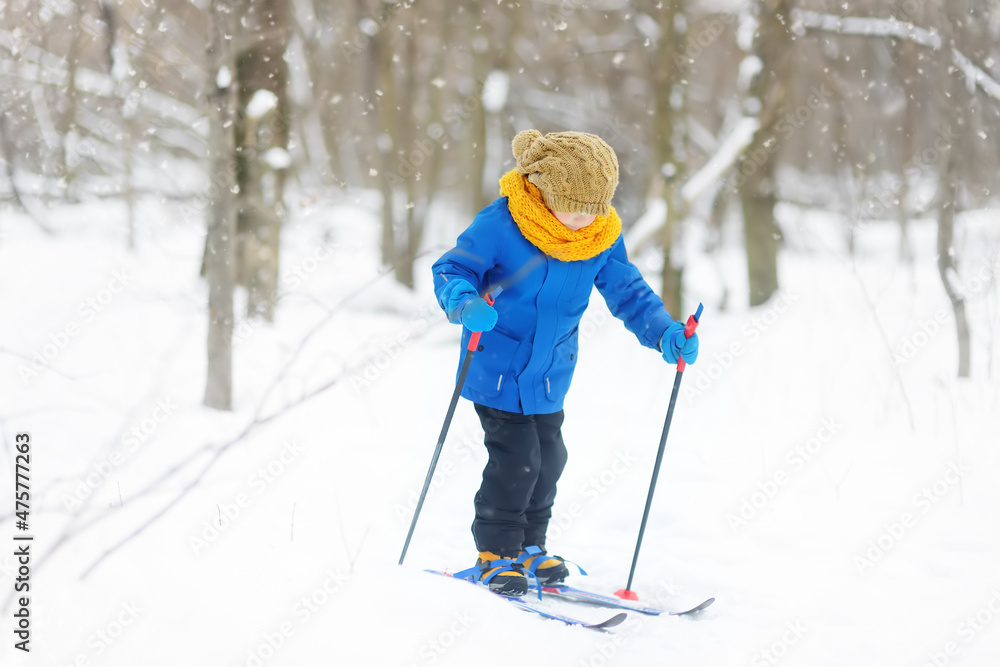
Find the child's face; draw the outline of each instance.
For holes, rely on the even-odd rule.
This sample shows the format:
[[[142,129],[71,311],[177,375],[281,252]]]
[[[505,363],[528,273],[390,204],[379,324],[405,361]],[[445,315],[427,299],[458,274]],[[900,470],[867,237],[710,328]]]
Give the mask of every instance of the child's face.
[[[575,231],[585,227],[593,223],[597,216],[592,214],[552,211],[553,215],[563,224],[568,228]]]

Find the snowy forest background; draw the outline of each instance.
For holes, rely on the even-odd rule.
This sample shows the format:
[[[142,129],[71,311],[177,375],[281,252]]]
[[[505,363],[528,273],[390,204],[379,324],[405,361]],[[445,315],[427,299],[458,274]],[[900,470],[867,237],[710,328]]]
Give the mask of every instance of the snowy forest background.
[[[319,0],[4,0],[0,4],[0,308],[2,480],[13,489],[13,434],[28,430],[37,443],[32,496],[39,551],[36,640],[52,661],[22,664],[132,664],[146,645],[163,651],[143,664],[177,664],[182,647],[165,648],[174,632],[192,632],[201,664],[319,664],[319,655],[364,661],[380,650],[384,664],[467,663],[490,632],[479,599],[393,568],[454,379],[458,335],[434,304],[428,266],[497,192],[497,179],[513,166],[509,142],[520,129],[588,131],[608,140],[619,156],[622,180],[615,198],[632,258],[678,320],[705,302],[700,363],[690,367],[676,431],[675,488],[717,497],[695,507],[661,490],[662,542],[653,533],[646,567],[664,606],[681,581],[731,601],[705,623],[625,630],[625,644],[566,634],[575,654],[520,617],[537,652],[556,664],[646,664],[667,654],[686,664],[772,664],[760,650],[801,651],[794,664],[830,664],[909,649],[911,664],[986,664],[999,642],[988,621],[966,641],[963,613],[997,612],[995,512],[1000,373],[1000,3],[995,0],[717,0],[327,1]],[[611,324],[598,298],[580,333],[585,346],[566,426],[588,468],[568,469],[561,502],[584,501],[585,516],[559,533],[608,591],[621,587],[672,375]],[[460,409],[446,460],[414,543],[414,569],[469,566],[468,512],[483,458],[475,415]],[[390,616],[400,646],[362,647],[357,610],[384,613],[362,590],[384,602],[399,590],[440,601],[422,620]],[[823,622],[855,637],[849,595],[897,607],[910,622],[879,639],[862,630],[856,644],[823,641]],[[205,609],[226,617],[221,639],[181,613],[184,595],[209,591]],[[812,569],[832,602],[820,619],[756,608],[805,608]],[[820,461],[787,487],[774,476],[812,460],[784,455],[792,443],[823,444]],[[944,479],[933,523],[911,495]],[[572,419],[603,413],[605,388],[626,429]],[[0,559],[0,604],[10,621],[12,561]],[[923,530],[898,540],[902,509],[912,512]],[[798,645],[783,628],[801,617],[813,631]],[[934,617],[921,594],[956,592]],[[899,559],[865,581],[873,552]],[[842,553],[845,574],[812,552]],[[610,443],[630,442],[642,462],[632,461]],[[455,609],[475,609],[479,622],[463,626]],[[3,505],[0,525],[13,534],[13,508]],[[429,649],[429,640],[448,636],[457,649]],[[296,599],[325,599],[302,614]],[[627,382],[613,368],[638,369]]]
[[[429,246],[426,231],[432,204],[445,202],[468,217],[495,197],[497,176],[510,166],[508,141],[520,128],[575,129],[600,134],[618,150],[625,168],[616,203],[627,225],[645,213],[652,215],[632,251],[653,244],[665,258],[657,273],[668,311],[677,312],[686,286],[682,239],[699,225],[706,254],[726,243],[743,243],[747,253],[750,304],[762,304],[779,288],[775,259],[783,242],[775,207],[826,211],[842,218],[842,243],[852,255],[868,226],[896,224],[901,261],[912,264],[910,221],[930,218],[940,226],[939,270],[954,311],[961,377],[970,375],[970,333],[956,267],[969,263],[954,243],[955,217],[995,201],[998,160],[1000,8],[993,2],[788,2],[418,3],[267,1],[241,2],[95,2],[8,2],[2,5],[4,68],[2,139],[5,201],[51,232],[44,209],[55,203],[114,198],[126,206],[115,223],[130,249],[143,232],[136,204],[146,199],[177,209],[179,221],[208,228],[203,274],[209,285],[214,324],[206,405],[230,407],[227,340],[235,285],[248,289],[245,316],[272,320],[279,295],[281,234],[289,206],[351,189],[375,190],[381,197],[380,261],[402,285],[414,286],[414,259]],[[727,216],[742,217],[742,235],[732,240],[725,234]],[[715,305],[746,297],[727,284]]]

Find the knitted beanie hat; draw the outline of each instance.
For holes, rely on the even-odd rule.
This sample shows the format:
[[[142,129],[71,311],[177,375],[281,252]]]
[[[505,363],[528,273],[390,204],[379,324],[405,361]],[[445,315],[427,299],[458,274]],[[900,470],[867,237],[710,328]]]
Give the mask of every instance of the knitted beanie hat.
[[[596,135],[579,132],[559,132],[542,135],[539,131],[531,129],[520,132],[512,142],[513,154],[517,161],[517,170],[541,191],[546,206],[552,211],[584,213],[606,217],[610,211],[610,203],[618,183],[618,162],[614,150]]]

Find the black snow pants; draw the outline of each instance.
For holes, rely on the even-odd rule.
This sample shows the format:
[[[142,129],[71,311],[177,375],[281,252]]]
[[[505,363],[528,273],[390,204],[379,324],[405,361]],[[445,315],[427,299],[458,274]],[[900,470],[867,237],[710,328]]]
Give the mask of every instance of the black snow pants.
[[[475,519],[471,528],[479,551],[490,551],[501,556],[515,556],[526,546],[545,546],[545,537],[556,493],[556,484],[565,466],[567,453],[561,434],[564,411],[550,414],[523,415],[474,404],[483,426],[489,460],[483,472],[482,485],[475,497]]]

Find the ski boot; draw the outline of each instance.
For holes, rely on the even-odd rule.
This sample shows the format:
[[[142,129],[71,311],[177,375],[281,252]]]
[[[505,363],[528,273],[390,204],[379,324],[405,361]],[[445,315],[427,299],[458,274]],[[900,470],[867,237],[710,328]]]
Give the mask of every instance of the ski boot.
[[[563,558],[556,556],[549,556],[544,549],[538,546],[527,546],[517,558],[516,562],[522,564],[530,576],[537,578],[540,585],[545,586],[554,585],[563,582],[570,573]]]
[[[492,591],[508,597],[520,597],[526,594],[529,588],[523,565],[514,557],[502,557],[492,552],[486,551],[480,551],[475,567],[457,573],[453,576],[484,584]]]

